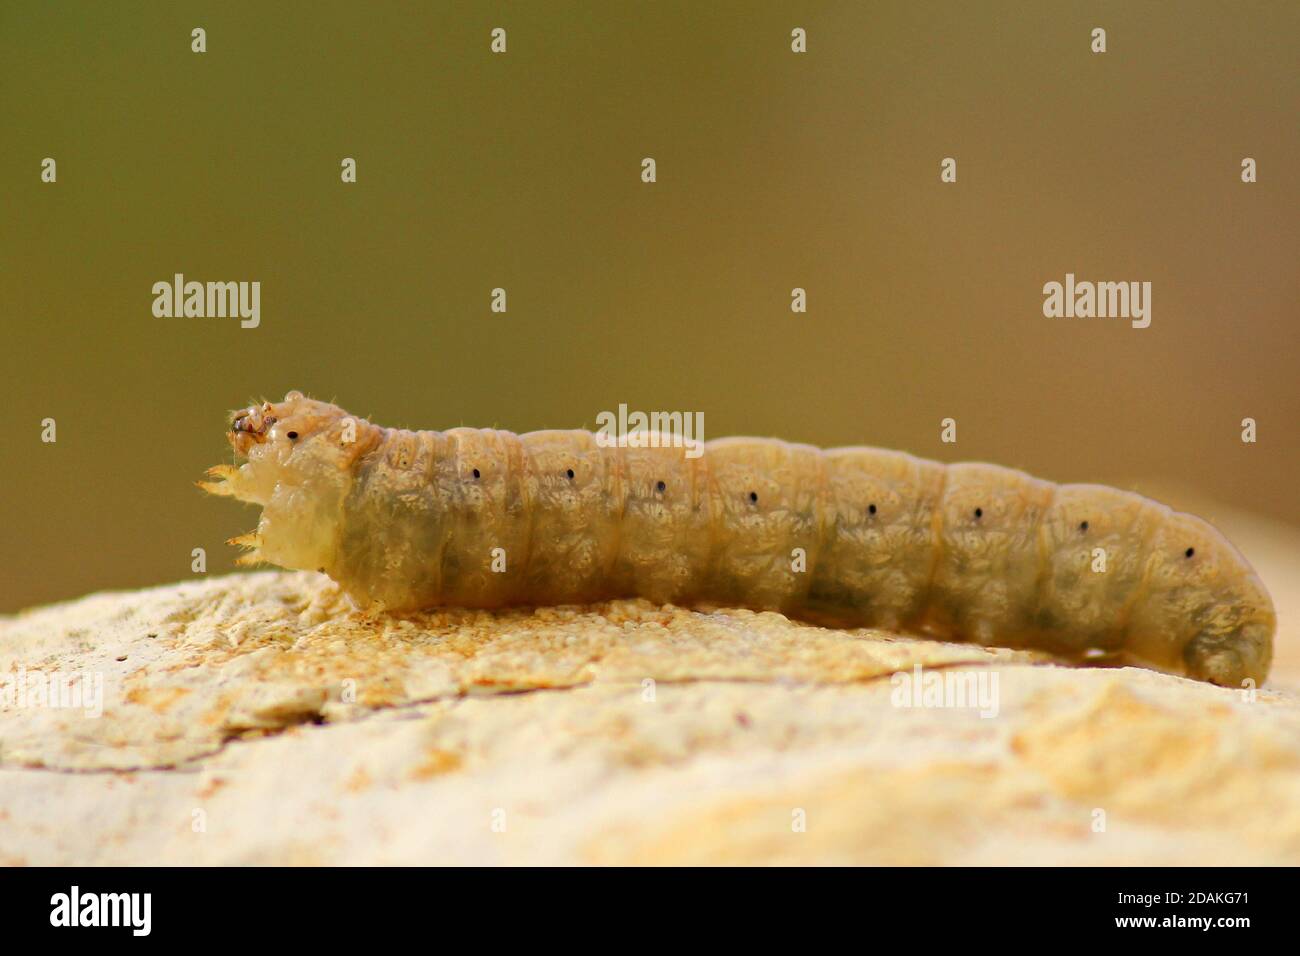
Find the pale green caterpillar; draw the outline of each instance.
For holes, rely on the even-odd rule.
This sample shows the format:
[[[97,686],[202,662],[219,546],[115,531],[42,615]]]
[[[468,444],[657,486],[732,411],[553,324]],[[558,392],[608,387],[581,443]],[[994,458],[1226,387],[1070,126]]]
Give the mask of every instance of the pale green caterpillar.
[[[264,506],[257,532],[234,540],[253,549],[244,559],[325,572],[362,607],[399,611],[447,605],[489,608],[515,604],[568,604],[637,596],[661,603],[743,605],[837,626],[869,626],[1002,646],[1040,648],[1070,658],[1135,663],[1228,686],[1264,681],[1270,663],[1275,616],[1267,591],[1241,555],[1208,523],[1129,492],[1093,485],[1057,485],[988,463],[943,465],[898,452],[867,448],[820,449],[769,439],[733,438],[711,441],[704,448],[607,446],[587,431],[510,432],[461,428],[442,432],[384,429],[292,391],[282,403],[256,405],[235,414],[229,438],[246,464],[218,467],[203,488]]]

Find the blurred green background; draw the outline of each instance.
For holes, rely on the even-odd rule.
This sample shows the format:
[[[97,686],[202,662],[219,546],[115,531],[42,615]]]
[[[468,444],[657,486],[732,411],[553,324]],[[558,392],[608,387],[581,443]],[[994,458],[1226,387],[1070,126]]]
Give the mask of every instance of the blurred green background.
[[[231,454],[222,436],[227,409],[299,388],[387,425],[580,427],[616,406],[705,412],[706,437],[757,433],[822,444],[874,443],[941,459],[990,459],[1055,480],[1103,481],[1144,490],[1170,483],[1290,523],[1300,522],[1297,252],[1300,248],[1300,3],[1202,3],[119,3],[0,5],[0,314],[3,318],[3,611],[79,594],[190,578],[191,548],[207,548],[210,573],[233,566],[224,540],[255,525],[254,509],[203,496],[191,483]],[[1153,325],[1144,331],[1117,320],[1044,319],[1041,287],[1069,271],[1083,279],[1152,281]],[[246,331],[234,319],[154,318],[151,285],[178,272],[193,280],[261,280],[262,326]],[[508,54],[489,53],[489,30],[507,28]],[[940,444],[939,420],[958,419],[958,444]],[[1242,417],[1259,420],[1259,444],[1241,444]],[[942,157],[958,159],[958,183],[939,183]],[[790,313],[792,287],[808,289],[809,313]],[[494,286],[508,289],[508,314],[488,311]],[[1259,161],[1259,183],[1240,182],[1242,157]],[[1109,53],[1090,53],[1092,27],[1107,29]],[[357,158],[358,183],[340,182],[341,158]],[[794,26],[808,30],[808,54],[789,51]],[[58,443],[40,443],[42,418],[57,419]],[[639,181],[644,156],[658,161],[658,183]],[[58,160],[58,183],[39,181],[45,156]],[[209,50],[192,54],[190,30],[202,26]]]

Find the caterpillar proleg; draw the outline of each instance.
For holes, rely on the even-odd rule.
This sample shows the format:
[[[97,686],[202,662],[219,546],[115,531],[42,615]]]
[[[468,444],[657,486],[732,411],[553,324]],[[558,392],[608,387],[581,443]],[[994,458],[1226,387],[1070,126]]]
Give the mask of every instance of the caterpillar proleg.
[[[235,413],[228,437],[245,464],[214,468],[204,489],[263,506],[258,530],[234,540],[252,551],[242,559],[327,573],[361,606],[398,612],[444,605],[490,608],[518,604],[570,604],[637,596],[661,603],[738,605],[835,626],[872,626],[948,639],[1044,650],[1080,661],[1102,656],[1233,687],[1266,678],[1276,620],[1268,593],[1243,557],[1207,522],[1132,493],[1098,485],[1057,485],[990,463],[941,464],[894,451],[863,447],[823,450],[773,439],[727,438],[708,442],[699,456],[666,442],[603,444],[589,431],[543,431],[520,435],[497,430],[412,431],[380,427],[292,391],[283,402],[259,404]]]

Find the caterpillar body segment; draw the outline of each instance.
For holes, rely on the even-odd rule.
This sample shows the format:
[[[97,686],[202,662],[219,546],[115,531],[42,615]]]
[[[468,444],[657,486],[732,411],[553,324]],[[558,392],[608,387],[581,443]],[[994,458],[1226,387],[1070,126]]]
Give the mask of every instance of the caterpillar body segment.
[[[228,437],[247,462],[237,469],[218,468],[201,487],[264,507],[257,531],[236,541],[256,549],[245,558],[328,573],[359,605],[397,611],[444,605],[490,608],[516,604],[566,604],[638,596],[660,603],[741,605],[838,626],[870,626],[1003,646],[1039,648],[1078,660],[1101,656],[1235,687],[1267,675],[1276,620],[1268,595],[1249,565],[1210,524],[1129,492],[1097,485],[1056,485],[992,464],[943,465],[894,451],[866,448],[821,449],[769,439],[729,438],[708,442],[700,455],[651,432],[611,445],[584,431],[510,432],[459,427],[443,432],[384,429],[293,391],[282,401],[237,412]]]

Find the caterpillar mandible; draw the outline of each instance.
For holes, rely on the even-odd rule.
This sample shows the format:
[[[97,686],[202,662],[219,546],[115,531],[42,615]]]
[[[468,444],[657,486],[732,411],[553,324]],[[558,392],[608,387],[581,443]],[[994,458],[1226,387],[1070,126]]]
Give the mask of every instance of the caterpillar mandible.
[[[511,432],[462,428],[441,432],[382,428],[294,390],[280,403],[261,403],[235,413],[228,437],[244,465],[215,467],[201,488],[263,506],[257,531],[231,540],[252,550],[240,560],[327,573],[362,607],[402,611],[445,605],[491,608],[515,604],[575,604],[630,596],[683,605],[737,605],[835,626],[866,626],[1009,647],[1033,647],[1079,661],[1104,657],[1232,687],[1267,677],[1276,622],[1269,595],[1245,559],[1208,523],[1130,492],[1097,485],[1056,485],[1001,466],[978,463],[941,464],[894,451],[863,447],[826,450],[772,439],[728,438],[707,442],[701,456],[663,442],[657,447],[610,446],[588,431]]]

